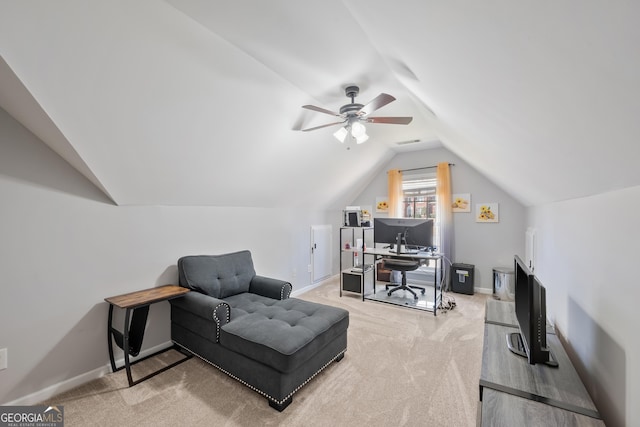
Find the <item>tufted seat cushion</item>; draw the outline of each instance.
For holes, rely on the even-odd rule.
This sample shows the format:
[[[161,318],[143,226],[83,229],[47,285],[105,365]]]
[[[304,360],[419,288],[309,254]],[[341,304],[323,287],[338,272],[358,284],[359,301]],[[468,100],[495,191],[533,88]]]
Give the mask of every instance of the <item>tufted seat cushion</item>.
[[[249,293],[228,296],[225,300],[231,307],[231,317],[232,321],[222,327],[220,333],[220,345],[285,373],[293,371],[348,329],[349,319],[348,310],[314,303],[294,298],[276,300]]]

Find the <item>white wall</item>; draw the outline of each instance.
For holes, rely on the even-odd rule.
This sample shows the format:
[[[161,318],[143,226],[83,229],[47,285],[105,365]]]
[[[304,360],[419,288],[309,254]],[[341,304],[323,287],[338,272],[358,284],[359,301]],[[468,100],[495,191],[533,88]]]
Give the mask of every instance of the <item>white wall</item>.
[[[577,359],[576,364],[598,408],[603,415],[608,426],[638,425],[640,421],[640,356],[640,343],[637,338],[640,319],[640,274],[638,270],[638,257],[640,253],[640,229],[638,225],[638,212],[640,208],[640,186],[594,196],[534,207],[529,210],[529,224],[536,229],[536,273],[547,290],[548,317],[555,321],[556,327],[566,339]]]
[[[107,307],[105,297],[169,283],[177,283],[176,260],[181,256],[191,254],[214,254],[243,249],[251,249],[258,274],[290,280],[296,290],[310,285],[309,265],[310,225],[327,223],[325,213],[276,209],[154,206],[113,206],[97,189],[40,141],[0,109],[0,270],[2,274],[0,293],[0,348],[8,348],[9,368],[0,372],[0,404],[18,400],[56,384],[104,367],[108,362],[106,335]],[[143,348],[147,349],[169,341],[169,303],[152,305]]]
[[[514,253],[524,254],[526,208],[523,205],[495,185],[457,156],[443,147],[415,152],[398,154],[382,167],[378,175],[364,191],[353,201],[352,205],[369,206],[374,207],[373,216],[385,214],[375,214],[375,197],[387,195],[387,169],[408,169],[435,165],[440,162],[447,162],[455,164],[451,169],[452,193],[471,193],[472,213],[454,213],[454,249],[452,262],[473,264],[475,268],[475,289],[484,292],[492,292],[493,284],[493,267],[512,266]],[[475,223],[475,204],[485,202],[499,202],[500,223]]]

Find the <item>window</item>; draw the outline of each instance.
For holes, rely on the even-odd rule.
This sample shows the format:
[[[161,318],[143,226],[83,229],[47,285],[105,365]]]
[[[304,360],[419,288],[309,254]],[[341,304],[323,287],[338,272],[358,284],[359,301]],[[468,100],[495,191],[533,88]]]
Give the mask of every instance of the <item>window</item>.
[[[435,223],[437,209],[436,192],[436,178],[435,173],[428,173],[430,174],[410,175],[403,176],[403,216],[409,218],[432,218]]]
[[[439,247],[439,224],[437,220],[436,172],[419,174],[403,175],[403,216],[407,218],[422,218],[433,219],[434,226],[433,239],[435,245]]]

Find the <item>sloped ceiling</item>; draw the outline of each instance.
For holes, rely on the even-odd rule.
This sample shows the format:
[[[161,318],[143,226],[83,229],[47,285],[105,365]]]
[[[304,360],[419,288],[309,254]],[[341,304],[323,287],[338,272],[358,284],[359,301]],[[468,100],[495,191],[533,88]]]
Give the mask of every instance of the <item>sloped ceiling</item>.
[[[396,152],[444,145],[528,206],[640,185],[638,161],[640,55],[638,50],[640,6],[627,2],[576,1],[530,5],[519,2],[327,0],[321,2],[267,1],[152,0],[92,2],[63,0],[55,2],[3,2],[0,6],[0,102],[0,106],[43,140],[119,205],[140,204],[286,207],[298,204],[337,207],[347,204],[357,192]],[[365,104],[383,91],[398,98],[375,115],[415,117],[411,125],[368,125],[369,141],[359,146],[343,146],[332,137],[335,127],[301,133],[299,129],[334,121],[331,117],[299,108],[308,103],[335,111],[348,102],[343,88],[352,83],[362,87],[357,102]]]

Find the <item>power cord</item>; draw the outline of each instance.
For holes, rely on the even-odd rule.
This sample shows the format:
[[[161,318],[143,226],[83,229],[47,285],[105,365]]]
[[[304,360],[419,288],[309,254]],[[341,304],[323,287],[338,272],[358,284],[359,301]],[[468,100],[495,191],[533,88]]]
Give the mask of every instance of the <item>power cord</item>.
[[[438,309],[446,311],[450,311],[454,309],[456,306],[456,302],[454,297],[449,295],[446,295],[442,294],[440,303]]]
[[[453,310],[456,306],[456,302],[454,297],[449,295],[445,295],[445,292],[449,292],[449,288],[447,279],[449,276],[449,267],[452,263],[443,253],[441,262],[445,263],[440,283],[441,296],[440,300],[440,304],[438,306],[438,310],[449,311]],[[447,267],[447,262],[449,265]]]

